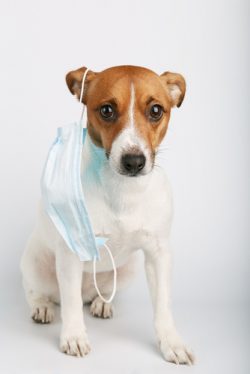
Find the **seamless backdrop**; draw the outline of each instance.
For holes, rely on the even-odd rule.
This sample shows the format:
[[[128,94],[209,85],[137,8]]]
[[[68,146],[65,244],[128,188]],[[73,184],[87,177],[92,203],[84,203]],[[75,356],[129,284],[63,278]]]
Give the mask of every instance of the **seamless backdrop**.
[[[187,80],[187,93],[182,107],[173,111],[160,162],[166,170],[173,187],[175,211],[172,240],[174,262],[172,291],[177,323],[182,334],[193,347],[198,357],[198,363],[191,371],[195,373],[248,373],[250,368],[247,359],[249,352],[249,324],[248,317],[249,291],[249,207],[249,82],[249,1],[240,0],[200,1],[196,0],[114,1],[110,0],[32,1],[2,0],[0,7],[0,27],[1,49],[0,69],[1,121],[0,152],[1,188],[0,199],[1,213],[0,310],[1,352],[0,369],[1,373],[52,373],[89,372],[153,373],[173,372],[177,369],[164,362],[154,347],[151,308],[141,263],[141,270],[134,285],[118,297],[116,318],[111,322],[91,320],[86,309],[87,319],[93,350],[89,358],[80,361],[58,354],[59,317],[53,326],[37,327],[30,322],[21,284],[19,268],[20,257],[35,220],[37,203],[40,195],[39,179],[48,148],[53,140],[57,127],[78,119],[80,108],[67,89],[64,77],[69,70],[85,66],[97,71],[116,65],[130,64],[145,66],[159,73],[169,70],[182,73]]]

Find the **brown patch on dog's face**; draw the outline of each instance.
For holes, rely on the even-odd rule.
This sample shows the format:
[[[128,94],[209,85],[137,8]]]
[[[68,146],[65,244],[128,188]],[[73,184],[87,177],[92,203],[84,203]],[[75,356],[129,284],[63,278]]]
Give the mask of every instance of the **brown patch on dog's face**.
[[[158,147],[167,131],[171,108],[171,100],[166,89],[158,75],[150,71],[147,71],[140,74],[135,74],[133,81],[135,93],[134,115],[135,125],[139,133],[145,141],[153,154],[155,153]],[[153,108],[157,108],[160,111],[159,116],[153,116],[154,113]]]
[[[130,98],[130,86],[131,82],[130,77],[124,70],[122,71],[115,69],[109,69],[99,74],[87,92],[86,105],[87,103],[88,125],[89,133],[95,143],[105,148],[106,152],[109,153],[111,149],[114,140],[127,124],[128,120],[128,110]],[[106,105],[112,106],[113,116],[110,118],[104,118],[101,114],[101,110]]]
[[[176,105],[180,106],[185,94],[185,81],[181,75],[167,72],[160,76],[150,70],[141,67],[129,66],[118,66],[96,73],[89,71],[86,78],[83,101],[87,106],[88,124],[88,129],[90,136],[95,144],[100,147],[103,147],[108,155],[111,153],[112,147],[115,141],[124,130],[132,126],[139,139],[144,143],[149,152],[152,164],[158,147],[166,133],[170,116],[171,108]],[[82,68],[68,74],[66,78],[70,91],[79,98],[80,96],[82,77],[86,68]],[[130,139],[128,152],[132,152],[133,145]],[[126,145],[122,146],[124,152],[126,152]],[[138,143],[135,148],[138,154]],[[133,95],[133,104],[131,101]]]

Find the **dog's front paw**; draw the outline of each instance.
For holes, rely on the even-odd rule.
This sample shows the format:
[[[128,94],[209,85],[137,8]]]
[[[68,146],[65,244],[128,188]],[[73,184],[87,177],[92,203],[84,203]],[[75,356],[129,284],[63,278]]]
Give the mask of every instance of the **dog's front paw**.
[[[62,334],[60,341],[60,348],[62,352],[72,356],[83,357],[87,355],[90,351],[90,345],[87,337],[85,333],[73,335],[67,334]]]
[[[54,318],[54,308],[52,305],[52,303],[48,303],[46,304],[40,304],[33,306],[31,313],[31,316],[34,322],[43,324],[47,324],[52,322]]]
[[[159,339],[159,344],[161,351],[163,355],[166,360],[172,363],[179,364],[193,365],[195,361],[195,358],[193,352],[184,345],[179,337],[175,336],[171,337],[169,334]]]
[[[90,307],[90,311],[93,316],[103,318],[105,319],[110,318],[113,316],[113,308],[111,303],[106,303],[103,301],[101,299],[98,295],[92,302]]]

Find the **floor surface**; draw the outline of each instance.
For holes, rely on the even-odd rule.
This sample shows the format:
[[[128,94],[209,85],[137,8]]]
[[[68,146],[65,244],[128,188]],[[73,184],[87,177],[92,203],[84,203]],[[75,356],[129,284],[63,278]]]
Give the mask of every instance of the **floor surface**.
[[[7,374],[56,374],[73,373],[96,374],[100,373],[139,374],[163,373],[236,374],[245,374],[250,373],[249,317],[246,307],[229,305],[174,305],[174,313],[177,325],[186,343],[190,345],[194,351],[197,359],[196,365],[192,367],[178,366],[165,362],[157,348],[153,329],[151,305],[146,293],[137,295],[137,286],[131,286],[117,297],[115,304],[115,314],[113,319],[105,320],[91,317],[88,306],[84,306],[85,318],[92,349],[91,353],[85,358],[70,357],[60,352],[58,347],[61,322],[58,308],[55,322],[50,325],[43,325],[35,324],[29,317],[29,312],[21,287],[18,283],[15,294],[6,294],[0,310],[1,351],[0,368],[0,373]]]

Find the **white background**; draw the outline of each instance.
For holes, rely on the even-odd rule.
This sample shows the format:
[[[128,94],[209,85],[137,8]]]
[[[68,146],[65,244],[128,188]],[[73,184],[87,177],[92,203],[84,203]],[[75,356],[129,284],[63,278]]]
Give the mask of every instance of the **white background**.
[[[249,1],[238,0],[201,1],[197,0],[111,1],[84,0],[27,1],[1,0],[0,13],[1,50],[0,55],[1,127],[0,142],[1,198],[0,327],[0,372],[5,373],[116,373],[164,373],[178,370],[196,373],[249,373],[249,322],[247,313],[249,300],[249,186],[249,65]],[[160,73],[168,70],[182,73],[187,81],[187,95],[181,108],[173,110],[169,131],[164,143],[167,147],[161,161],[172,183],[175,203],[175,215],[172,238],[174,250],[173,285],[173,301],[178,327],[197,354],[197,365],[193,368],[177,368],[163,361],[155,346],[152,324],[151,308],[142,269],[135,283],[122,295],[118,296],[116,317],[111,321],[99,321],[90,317],[86,308],[86,318],[93,351],[87,359],[78,360],[58,353],[59,317],[53,326],[38,326],[31,323],[22,290],[19,263],[26,239],[33,227],[39,195],[39,179],[48,148],[55,135],[56,127],[78,119],[80,108],[67,89],[64,77],[67,72],[84,65],[96,71],[120,64],[142,65]]]

